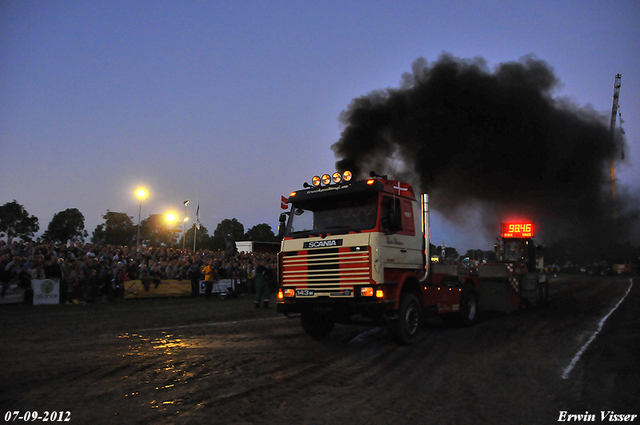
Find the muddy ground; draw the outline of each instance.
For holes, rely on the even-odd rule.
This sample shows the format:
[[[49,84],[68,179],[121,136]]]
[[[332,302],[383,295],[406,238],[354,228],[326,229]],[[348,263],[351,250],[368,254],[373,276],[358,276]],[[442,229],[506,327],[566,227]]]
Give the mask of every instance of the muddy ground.
[[[564,411],[568,414],[593,414],[598,424],[603,410],[640,415],[640,282],[633,284],[629,277],[562,276],[551,279],[549,305],[508,315],[484,314],[478,326],[460,329],[440,326],[438,319],[429,322],[414,345],[400,348],[392,343],[386,329],[338,325],[326,340],[314,340],[303,333],[297,320],[286,319],[271,310],[254,310],[249,296],[224,301],[197,299],[129,300],[89,305],[36,306],[0,305],[0,367],[0,411],[70,412],[70,423],[81,424],[479,424],[556,424]],[[632,287],[630,291],[564,380],[562,376],[582,347],[598,329],[598,325]]]

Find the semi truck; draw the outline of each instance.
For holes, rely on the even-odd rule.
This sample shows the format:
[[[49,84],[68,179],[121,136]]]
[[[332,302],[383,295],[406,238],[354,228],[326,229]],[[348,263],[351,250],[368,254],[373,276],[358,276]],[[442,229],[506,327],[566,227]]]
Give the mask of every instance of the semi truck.
[[[429,199],[427,193],[417,196],[410,184],[372,173],[370,178],[356,180],[350,171],[315,176],[299,190],[292,192],[286,200],[290,210],[280,215],[281,248],[278,257],[278,276],[277,311],[289,317],[300,317],[302,329],[314,338],[326,337],[337,323],[358,323],[389,326],[393,339],[400,344],[409,344],[414,341],[427,317],[438,315],[444,320],[466,326],[476,323],[480,309],[510,311],[542,302],[547,296],[546,276],[537,270],[532,223],[507,223],[497,246],[498,261],[481,264],[472,272],[455,264],[432,264],[430,254]]]

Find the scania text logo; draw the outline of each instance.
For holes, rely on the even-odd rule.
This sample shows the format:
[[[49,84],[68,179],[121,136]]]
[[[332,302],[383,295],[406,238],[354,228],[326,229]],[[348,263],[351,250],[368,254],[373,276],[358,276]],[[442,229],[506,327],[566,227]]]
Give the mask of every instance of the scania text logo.
[[[328,240],[316,241],[304,242],[303,247],[305,249],[310,248],[331,247],[342,246],[343,244],[343,240],[341,239],[336,239],[332,240]]]

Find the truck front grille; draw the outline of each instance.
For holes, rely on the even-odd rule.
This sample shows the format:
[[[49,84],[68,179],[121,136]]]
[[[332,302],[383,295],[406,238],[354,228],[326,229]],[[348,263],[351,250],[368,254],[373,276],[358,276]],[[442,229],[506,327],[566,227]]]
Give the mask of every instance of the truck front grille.
[[[348,286],[368,284],[371,282],[371,267],[369,246],[349,247],[317,249],[283,253],[283,286],[324,289],[337,288]]]

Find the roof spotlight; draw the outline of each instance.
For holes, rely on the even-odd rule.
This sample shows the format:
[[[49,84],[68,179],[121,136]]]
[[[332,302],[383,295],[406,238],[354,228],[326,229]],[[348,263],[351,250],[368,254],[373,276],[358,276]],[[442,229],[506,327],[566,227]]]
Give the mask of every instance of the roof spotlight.
[[[331,176],[328,174],[324,174],[322,177],[322,184],[325,185],[329,185],[331,182]]]
[[[342,179],[342,177],[340,173],[338,172],[336,172],[332,174],[332,181],[335,183],[340,183]]]
[[[343,181],[347,182],[351,180],[352,178],[352,173],[348,170],[344,172],[342,176],[343,177]]]
[[[319,186],[321,182],[321,180],[319,176],[315,176],[312,178],[312,182],[313,186]]]

